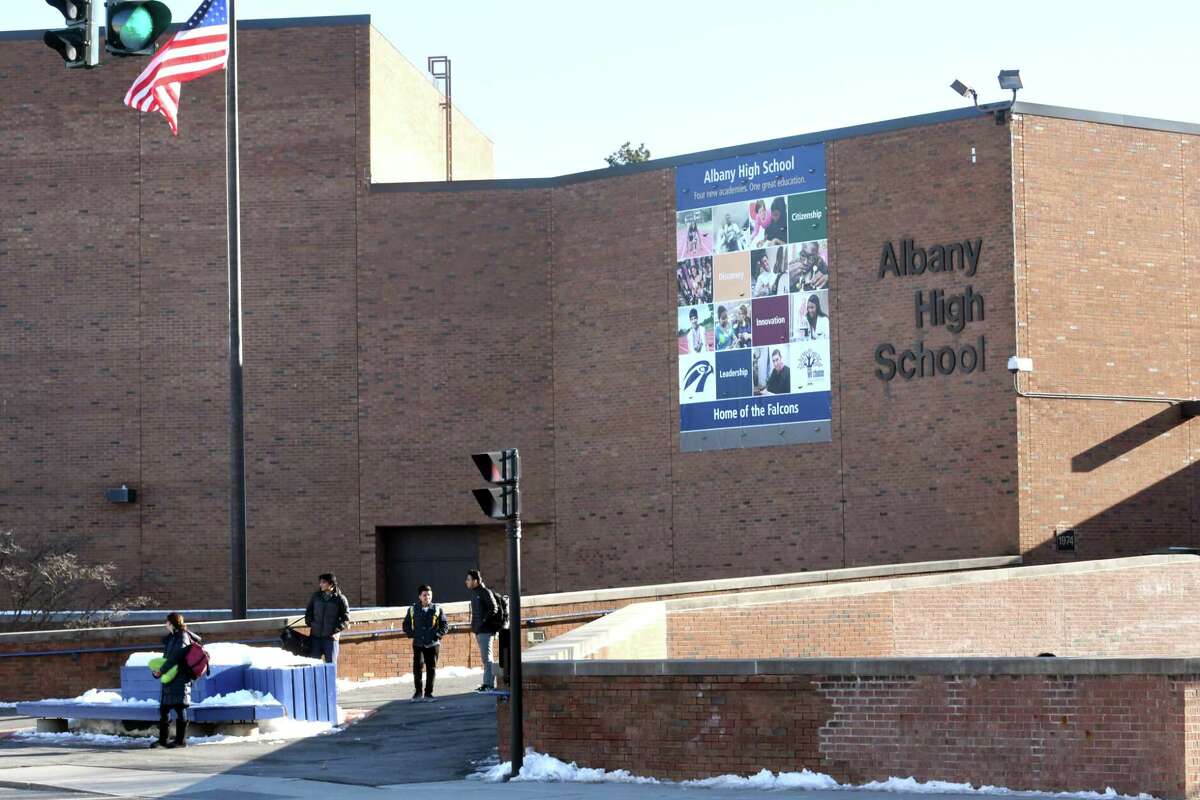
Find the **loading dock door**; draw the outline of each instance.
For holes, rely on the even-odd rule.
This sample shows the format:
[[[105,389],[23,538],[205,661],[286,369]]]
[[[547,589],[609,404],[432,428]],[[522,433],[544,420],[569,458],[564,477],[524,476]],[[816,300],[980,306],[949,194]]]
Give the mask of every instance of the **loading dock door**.
[[[384,544],[384,564],[387,605],[396,606],[408,605],[416,601],[416,586],[428,583],[433,589],[435,602],[446,603],[470,599],[464,583],[465,571],[478,567],[478,527],[401,527],[376,529]]]

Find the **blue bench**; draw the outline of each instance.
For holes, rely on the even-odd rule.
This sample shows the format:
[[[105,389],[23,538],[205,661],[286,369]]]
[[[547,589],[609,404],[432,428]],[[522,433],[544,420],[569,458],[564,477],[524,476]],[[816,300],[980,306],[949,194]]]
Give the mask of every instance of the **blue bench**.
[[[97,703],[53,703],[38,701],[17,703],[18,713],[25,716],[47,719],[66,719],[156,722],[159,718],[159,706]],[[189,721],[202,722],[250,722],[285,717],[285,709],[280,703],[266,705],[192,706],[187,709],[186,715]]]
[[[298,720],[327,722],[337,725],[336,666],[331,663],[282,667],[258,668],[241,665],[212,666],[209,674],[192,684],[192,703],[187,712],[187,719],[198,722],[249,722],[286,717]],[[17,704],[17,712],[22,715],[46,719],[75,719],[129,721],[157,721],[159,716],[158,700],[161,695],[161,684],[146,667],[126,667],[121,668],[121,696],[127,699],[154,700],[154,704],[120,704],[34,701]],[[198,705],[206,699],[247,689],[270,694],[277,702],[263,705]]]

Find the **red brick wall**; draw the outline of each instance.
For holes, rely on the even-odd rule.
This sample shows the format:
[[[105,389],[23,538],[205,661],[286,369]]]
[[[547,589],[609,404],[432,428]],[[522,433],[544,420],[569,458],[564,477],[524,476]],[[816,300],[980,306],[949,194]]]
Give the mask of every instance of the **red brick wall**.
[[[583,766],[630,770],[633,774],[675,779],[807,769],[832,775],[838,781],[858,783],[896,776],[1052,791],[1115,789],[1122,793],[1174,798],[1192,797],[1199,787],[1195,765],[1196,729],[1189,725],[1200,678],[1157,675],[946,675],[863,677],[831,675],[528,677],[525,683],[525,746]],[[497,713],[502,757],[508,759],[508,704],[501,702]]]
[[[1028,115],[1012,124],[1018,190],[1016,198],[1018,316],[1021,354],[1034,358],[1034,372],[1022,377],[1023,389],[1040,392],[1190,398],[1200,396],[1195,343],[1198,337],[1195,241],[1200,229],[1197,136]],[[1143,553],[1163,546],[1200,544],[1200,478],[1195,469],[1200,450],[1200,421],[1182,422],[1178,410],[1157,404],[1051,399],[1020,400],[1021,456],[1021,550],[1034,562]],[[1054,532],[1075,529],[1076,553],[1058,553],[1053,546]]]
[[[115,562],[121,579],[133,581],[163,604],[218,608],[228,604],[228,397],[223,79],[216,75],[184,86],[178,138],[161,117],[128,110],[119,100],[145,61],[108,58],[103,69],[66,71],[39,39],[0,43],[0,82],[11,116],[0,159],[3,283],[0,317],[0,429],[0,525],[24,535],[78,535],[83,556]],[[248,521],[251,605],[293,605],[307,597],[320,571],[340,575],[355,605],[364,601],[359,555],[355,295],[356,202],[365,172],[365,119],[355,109],[367,94],[365,26],[242,31],[240,100]],[[138,503],[126,506],[106,503],[103,491],[124,482],[138,489]]]
[[[1045,651],[1061,656],[1136,657],[1194,657],[1200,634],[1200,621],[1195,612],[1195,599],[1200,592],[1200,559],[1180,563],[1107,571],[1026,577],[1029,567],[993,573],[999,580],[891,590],[876,593],[793,600],[745,607],[725,606],[667,613],[668,643],[670,658],[757,658],[915,656],[1035,656]]]

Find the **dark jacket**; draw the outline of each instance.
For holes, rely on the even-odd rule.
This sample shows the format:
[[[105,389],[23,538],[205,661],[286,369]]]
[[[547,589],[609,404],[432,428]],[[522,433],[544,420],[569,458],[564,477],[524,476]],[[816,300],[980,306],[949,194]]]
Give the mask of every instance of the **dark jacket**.
[[[163,637],[162,641],[165,661],[159,672],[164,674],[177,665],[179,668],[175,677],[170,683],[162,684],[160,702],[164,705],[190,705],[190,686],[192,679],[183,660],[184,650],[194,641],[198,643],[202,640],[199,636],[188,631],[176,631]]]
[[[474,633],[495,633],[498,629],[494,620],[488,620],[496,609],[496,602],[491,590],[481,583],[474,591],[471,601],[471,628]]]
[[[311,597],[306,609],[305,623],[310,629],[310,635],[314,637],[328,638],[340,633],[349,626],[349,604],[345,596],[338,590],[330,595],[318,590]]]
[[[449,626],[441,607],[434,602],[427,608],[423,608],[418,604],[411,606],[402,623],[404,632],[411,637],[415,648],[424,648],[439,647],[441,638],[447,633]]]

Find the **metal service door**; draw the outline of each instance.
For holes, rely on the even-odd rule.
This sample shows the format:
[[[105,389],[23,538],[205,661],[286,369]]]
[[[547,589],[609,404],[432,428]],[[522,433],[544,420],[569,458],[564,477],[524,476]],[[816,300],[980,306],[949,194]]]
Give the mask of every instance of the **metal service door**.
[[[384,567],[387,605],[407,605],[415,602],[417,585],[429,584],[433,590],[435,602],[443,603],[468,600],[470,595],[464,584],[465,571],[478,567],[478,527],[406,527],[377,529],[377,535],[383,538],[385,549]]]

